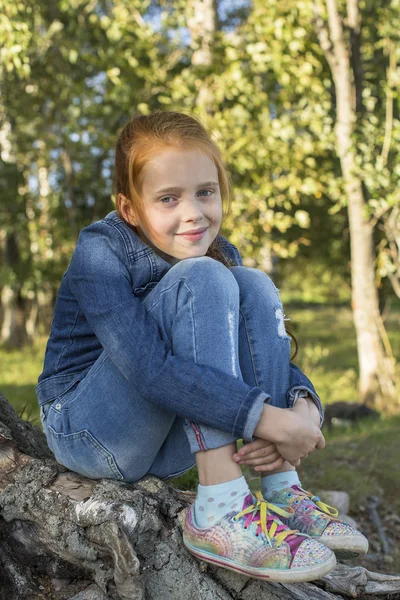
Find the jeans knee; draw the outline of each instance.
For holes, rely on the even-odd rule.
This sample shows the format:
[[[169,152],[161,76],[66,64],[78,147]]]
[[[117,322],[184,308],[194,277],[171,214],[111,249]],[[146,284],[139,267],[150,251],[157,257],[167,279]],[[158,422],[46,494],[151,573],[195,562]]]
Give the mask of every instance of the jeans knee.
[[[272,280],[265,272],[255,268],[239,266],[231,267],[231,271],[237,282],[240,290],[241,299],[248,298],[259,299],[261,298],[265,301],[269,301],[272,305],[280,307],[281,303],[279,292]]]
[[[220,262],[210,257],[203,256],[201,257],[189,258],[181,261],[172,268],[178,270],[178,274],[183,276],[186,282],[189,287],[194,286],[198,287],[200,285],[202,290],[206,291],[221,292],[225,294],[230,292],[238,297],[239,291],[237,282],[230,269]]]

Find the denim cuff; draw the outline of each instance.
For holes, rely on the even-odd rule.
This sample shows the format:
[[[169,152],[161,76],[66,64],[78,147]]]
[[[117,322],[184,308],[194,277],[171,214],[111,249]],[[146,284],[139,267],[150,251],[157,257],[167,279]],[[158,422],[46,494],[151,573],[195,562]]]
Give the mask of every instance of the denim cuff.
[[[243,433],[243,440],[247,443],[254,441],[256,438],[254,435],[254,431],[258,423],[262,413],[263,409],[264,403],[268,404],[271,398],[270,396],[262,392],[256,399],[251,409],[249,410]]]
[[[288,390],[287,395],[287,400],[288,408],[293,408],[298,398],[304,398],[310,396],[314,403],[317,407],[320,415],[320,427],[322,426],[324,419],[324,413],[321,401],[317,394],[309,388],[305,386],[294,386]]]

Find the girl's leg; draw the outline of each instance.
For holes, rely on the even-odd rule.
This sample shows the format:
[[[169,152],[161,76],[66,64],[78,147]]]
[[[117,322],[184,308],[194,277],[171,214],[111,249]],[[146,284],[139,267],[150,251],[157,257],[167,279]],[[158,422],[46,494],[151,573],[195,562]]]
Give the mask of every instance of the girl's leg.
[[[192,260],[182,261],[167,273],[154,291],[143,302],[159,324],[162,336],[170,343],[173,353],[192,360],[197,363],[212,366],[240,378],[238,338],[239,316],[239,292],[237,283],[229,270],[212,259],[203,257]],[[186,419],[183,424],[193,452],[196,456],[200,485],[209,485],[221,483],[241,477],[241,468],[231,459],[236,449],[236,439],[231,435],[204,425],[200,425]],[[177,447],[176,429],[167,437],[166,444]],[[162,456],[158,456],[149,473],[156,473]],[[204,398],[204,410],[215,410],[215,406],[210,408]],[[177,298],[178,302],[171,302],[171,297]]]
[[[238,266],[231,269],[234,276],[239,286],[240,294],[240,318],[239,333],[240,365],[242,374],[245,382],[259,387],[271,395],[271,404],[283,408],[287,408],[287,392],[290,386],[290,354],[291,350],[290,339],[286,332],[284,322],[284,313],[279,293],[271,279],[263,272],[257,269]],[[292,471],[296,468],[286,461],[283,465],[268,474]]]
[[[287,393],[290,387],[302,388],[310,392],[309,381],[295,369],[294,382],[292,378],[293,371],[290,367],[290,348],[284,328],[283,311],[278,292],[270,279],[261,271],[236,266],[232,270],[240,289],[240,363],[243,376],[247,383],[257,385],[272,394],[272,402],[276,405],[285,408],[289,399]],[[331,516],[335,513],[317,497],[302,488],[294,467],[286,462],[280,468],[261,478],[261,485],[264,498],[276,505],[289,511],[289,516],[282,517],[282,521],[293,530],[298,530],[321,542],[336,553],[339,558],[351,558],[364,555],[368,549],[368,541],[361,533],[346,523],[342,523]]]
[[[147,474],[161,450],[163,459],[159,475],[177,476],[191,468],[195,463],[186,435],[183,430],[183,418],[180,425],[181,435],[179,439],[179,450],[165,452],[165,441],[170,432],[177,430],[177,416],[172,413],[144,400],[109,358],[107,354],[103,352],[83,379],[51,403],[44,406],[41,414],[43,426],[50,448],[59,462],[72,470],[94,479],[105,478],[118,479],[130,482],[137,481]]]
[[[171,313],[168,308],[168,295],[164,296],[162,291],[154,302],[150,299],[149,308],[162,325],[162,333],[170,342],[175,354],[192,357],[195,362],[210,364],[244,379],[250,385],[256,385],[271,395],[271,403],[282,408],[287,408],[286,394],[290,381],[290,339],[284,328],[284,315],[278,292],[269,277],[259,270],[235,266],[229,271],[214,261],[195,259],[197,271],[192,268],[190,261],[184,261],[176,266],[185,280],[180,309]],[[209,427],[186,421],[185,428],[198,464],[200,483],[206,485],[223,482],[239,476],[242,472],[234,468],[239,466],[231,459],[237,448],[232,437]],[[164,286],[164,291],[172,290],[167,278],[178,272],[171,270],[160,283]],[[238,337],[223,343],[218,341],[229,339],[229,321],[231,319],[235,336],[238,328]],[[166,438],[166,446],[177,444],[176,430]],[[215,275],[210,275],[214,269],[222,279],[215,280],[215,285],[208,285]],[[238,285],[232,286],[232,274]],[[190,302],[185,296],[190,288]],[[236,317],[239,301],[239,324]],[[284,463],[288,469],[295,469],[288,463]],[[209,287],[213,290],[210,296]],[[222,288],[225,292],[220,296]]]
[[[234,438],[225,433],[203,425],[185,421],[185,426],[191,446],[195,452],[200,482],[195,503],[187,513],[184,525],[184,543],[196,556],[240,572],[258,576],[264,571],[264,575],[284,581],[315,578],[332,569],[335,561],[333,555],[325,548],[316,544],[310,544],[307,538],[297,536],[287,529],[271,514],[266,515],[265,505],[254,506],[254,500],[240,470],[235,473],[235,466],[231,456],[236,447]],[[179,272],[182,277],[180,297],[182,304],[171,312],[167,294],[161,293],[155,303],[150,303],[150,310],[156,309],[161,321],[169,326],[161,331],[168,338],[175,353],[190,357],[196,362],[212,365],[240,378],[238,331],[239,323],[239,289],[231,271],[209,259],[201,258],[191,262],[186,260],[179,264]],[[276,532],[280,543],[275,544],[265,537],[268,533],[273,538]],[[163,279],[165,293],[170,290],[168,276],[171,271]],[[217,410],[215,406],[209,406],[204,398],[204,410]],[[265,350],[267,355],[276,350],[272,345]],[[305,561],[306,567],[298,564],[298,555]],[[270,379],[279,378],[280,373],[277,369]],[[284,549],[279,545],[286,539]],[[242,514],[247,508],[251,513]],[[176,279],[171,285],[178,285]],[[255,525],[249,525],[254,518]],[[259,532],[264,530],[264,538]]]

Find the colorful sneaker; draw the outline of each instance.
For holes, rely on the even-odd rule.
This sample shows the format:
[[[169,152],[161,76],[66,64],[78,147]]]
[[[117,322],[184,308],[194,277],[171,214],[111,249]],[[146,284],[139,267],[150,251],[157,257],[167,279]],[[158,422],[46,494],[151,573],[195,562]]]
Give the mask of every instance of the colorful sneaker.
[[[319,541],[335,552],[337,558],[348,559],[363,556],[368,550],[368,541],[366,537],[350,525],[336,518],[338,514],[337,510],[321,501],[319,497],[313,495],[296,484],[278,491],[271,495],[268,501],[287,511],[291,508],[294,512],[288,517],[282,517],[282,521],[289,527],[298,529],[301,533],[306,534]]]
[[[209,528],[200,528],[196,526],[194,518],[194,504],[187,510],[183,527],[183,542],[187,549],[199,559],[251,577],[280,582],[296,582],[309,581],[320,578],[330,572],[336,565],[335,555],[325,546],[305,535],[300,535],[298,531],[293,531],[284,525],[275,514],[270,513],[270,509],[282,516],[289,516],[290,512],[271,505],[263,499],[261,493],[257,492],[257,502],[250,493],[244,499],[242,510],[238,512],[233,511]]]

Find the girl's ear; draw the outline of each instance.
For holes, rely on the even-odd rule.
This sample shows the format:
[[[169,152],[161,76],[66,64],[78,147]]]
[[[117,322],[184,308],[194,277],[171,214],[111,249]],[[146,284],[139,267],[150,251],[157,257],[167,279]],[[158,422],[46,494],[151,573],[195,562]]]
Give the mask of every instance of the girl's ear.
[[[123,216],[124,220],[131,224],[131,225],[136,226],[137,222],[134,216],[131,204],[127,198],[123,194],[119,193],[117,196],[117,207],[121,215]]]

